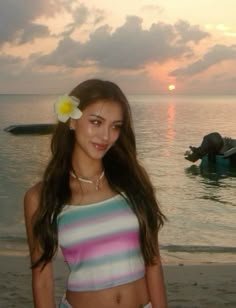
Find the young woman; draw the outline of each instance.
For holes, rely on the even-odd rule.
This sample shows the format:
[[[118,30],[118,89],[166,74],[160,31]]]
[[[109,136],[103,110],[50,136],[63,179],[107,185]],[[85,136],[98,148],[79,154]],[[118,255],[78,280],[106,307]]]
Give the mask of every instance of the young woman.
[[[132,128],[130,107],[125,96],[119,87],[112,82],[99,80],[88,80],[78,85],[68,96],[64,96],[57,102],[55,107],[59,122],[55,130],[51,143],[52,157],[45,171],[42,181],[28,190],[25,196],[25,218],[32,265],[32,279],[34,302],[36,308],[55,308],[53,284],[52,260],[59,246],[69,267],[70,272],[65,293],[59,307],[88,308],[135,308],[142,307],[163,308],[167,307],[163,275],[158,245],[158,232],[165,219],[157,203],[152,185],[147,174],[137,159],[135,136]]]

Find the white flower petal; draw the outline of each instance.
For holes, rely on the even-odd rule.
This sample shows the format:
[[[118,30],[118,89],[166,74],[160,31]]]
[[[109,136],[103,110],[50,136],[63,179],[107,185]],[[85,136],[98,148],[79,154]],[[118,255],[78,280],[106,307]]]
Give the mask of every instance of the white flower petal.
[[[68,115],[66,115],[58,114],[58,119],[59,121],[64,123],[68,120],[70,116]]]
[[[70,116],[72,119],[79,119],[82,115],[81,109],[80,111],[78,108],[75,108],[72,112]]]
[[[60,96],[56,102],[55,101],[54,108],[56,115],[57,113],[58,120],[64,123],[70,118],[77,119],[81,117],[82,113],[77,107],[78,107],[80,102],[77,98],[72,96],[64,95],[65,96]]]
[[[77,100],[77,98],[73,96],[69,96],[70,102],[74,104],[76,106],[78,106],[80,102],[78,98]]]

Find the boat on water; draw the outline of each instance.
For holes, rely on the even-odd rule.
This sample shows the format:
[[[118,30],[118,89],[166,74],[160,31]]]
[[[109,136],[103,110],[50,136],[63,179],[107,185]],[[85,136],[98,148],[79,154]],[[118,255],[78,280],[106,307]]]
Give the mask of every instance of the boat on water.
[[[43,124],[41,123],[37,124],[17,124],[11,125],[5,128],[4,131],[17,135],[24,134],[32,134],[39,135],[46,134],[50,134],[53,132],[55,125],[56,124],[46,123]]]
[[[222,137],[218,132],[214,132],[204,136],[200,145],[196,147],[190,146],[188,151],[185,152],[185,159],[194,163],[201,159],[201,163],[203,166],[215,164],[225,166],[236,166],[236,139],[231,138],[227,137]]]

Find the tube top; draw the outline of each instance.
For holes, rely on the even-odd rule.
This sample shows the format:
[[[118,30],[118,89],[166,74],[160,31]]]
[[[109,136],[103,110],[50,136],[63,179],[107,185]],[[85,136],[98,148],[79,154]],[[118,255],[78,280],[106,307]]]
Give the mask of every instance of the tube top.
[[[145,271],[144,262],[140,248],[138,219],[124,198],[120,195],[115,196],[103,201],[86,205],[65,205],[62,211],[57,217],[58,229],[58,241],[64,257],[69,267],[70,271],[67,284],[67,289],[71,291],[80,291],[99,290],[116,286],[131,282],[144,277]]]

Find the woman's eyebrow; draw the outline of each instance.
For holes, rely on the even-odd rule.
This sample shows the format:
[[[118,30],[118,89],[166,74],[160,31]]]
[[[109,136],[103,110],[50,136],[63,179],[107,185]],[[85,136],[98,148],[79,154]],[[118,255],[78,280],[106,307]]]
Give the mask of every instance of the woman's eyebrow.
[[[113,121],[113,123],[118,123],[116,124],[120,123],[118,124],[123,124],[123,121],[121,120],[117,120]]]
[[[103,121],[107,120],[101,116],[97,114],[91,114],[89,115],[97,118]],[[116,120],[112,122],[115,123],[121,123],[122,125],[123,121],[124,120]]]
[[[97,114],[91,114],[88,116],[92,116],[100,119],[103,120],[104,120],[106,119],[101,116]]]

